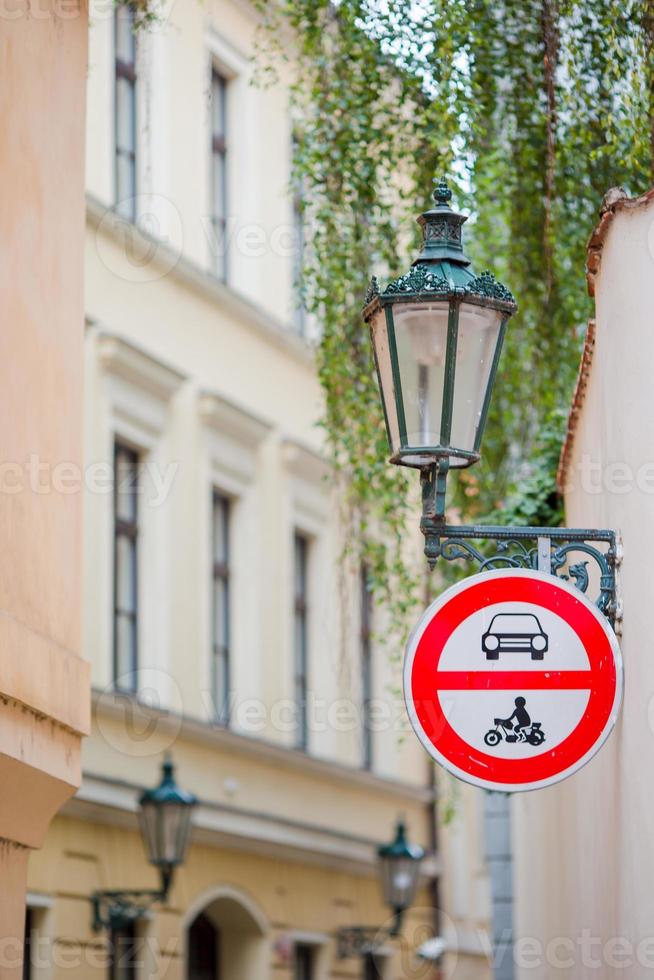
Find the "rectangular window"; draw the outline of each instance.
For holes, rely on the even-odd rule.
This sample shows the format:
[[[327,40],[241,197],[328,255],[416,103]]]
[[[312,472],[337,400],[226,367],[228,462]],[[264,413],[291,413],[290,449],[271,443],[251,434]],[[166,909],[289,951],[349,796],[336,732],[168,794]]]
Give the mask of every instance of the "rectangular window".
[[[229,720],[230,652],[230,500],[219,492],[214,492],[213,497],[212,524],[212,690],[215,719],[221,724],[227,725]]]
[[[309,542],[305,536],[296,532],[294,538],[294,694],[297,712],[297,723],[296,746],[306,751],[308,744],[307,694],[308,672],[308,558]]]
[[[314,976],[314,947],[306,944],[295,944],[294,969],[294,980],[313,980]]]
[[[301,294],[302,277],[305,255],[305,237],[306,233],[304,215],[304,188],[302,180],[296,176],[294,181],[293,192],[293,297],[294,326],[297,333],[301,336],[306,336],[306,311]],[[293,159],[298,152],[298,137],[294,134],[292,144]]]
[[[227,173],[227,79],[213,67],[211,81],[211,208],[213,268],[216,275],[223,281],[227,281],[227,196],[228,192]]]
[[[113,627],[114,659],[113,667],[115,686],[125,690],[136,691],[136,672],[138,664],[138,510],[137,506],[139,457],[137,452],[117,441],[115,445],[114,464],[114,619]]]
[[[372,678],[372,593],[369,585],[367,568],[363,566],[360,573],[361,623],[360,641],[361,645],[361,685],[362,707],[362,763],[364,768],[371,769],[373,762],[373,751],[371,721]]]
[[[121,3],[116,7],[114,23],[115,43],[115,87],[114,94],[115,116],[115,197],[116,211],[133,222],[136,218],[137,170],[136,151],[137,137],[136,74],[136,47],[134,11],[131,5]]]
[[[110,959],[109,970],[109,980],[135,980],[137,973],[137,935],[135,922],[122,928],[111,930],[109,952]]]

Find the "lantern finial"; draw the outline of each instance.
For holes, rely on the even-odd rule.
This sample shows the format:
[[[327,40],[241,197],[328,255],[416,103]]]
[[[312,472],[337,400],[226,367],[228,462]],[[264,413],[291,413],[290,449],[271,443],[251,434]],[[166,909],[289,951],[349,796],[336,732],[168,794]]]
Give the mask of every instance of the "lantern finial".
[[[434,178],[435,189],[433,193],[433,198],[436,204],[440,206],[448,206],[452,198],[452,192],[445,177],[441,176],[440,178]]]

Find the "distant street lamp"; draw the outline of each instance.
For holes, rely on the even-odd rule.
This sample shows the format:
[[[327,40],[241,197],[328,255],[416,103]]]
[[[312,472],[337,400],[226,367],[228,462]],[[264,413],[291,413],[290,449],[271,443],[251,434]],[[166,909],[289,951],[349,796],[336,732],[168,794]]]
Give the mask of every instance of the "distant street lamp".
[[[169,757],[163,762],[161,782],[154,788],[143,792],[139,800],[139,816],[141,833],[149,862],[160,870],[160,890],[138,890],[128,889],[95,891],[92,896],[93,912],[93,927],[96,931],[102,928],[119,929],[142,917],[153,903],[167,901],[175,869],[184,862],[190,836],[192,812],[197,803],[196,797],[180,788],[174,780],[174,765]]]
[[[413,903],[419,880],[424,851],[420,846],[411,843],[407,840],[405,823],[400,820],[396,827],[394,839],[389,843],[378,848],[378,869],[384,902],[390,908],[393,918],[390,926],[359,926],[345,927],[337,932],[338,958],[371,955],[386,941],[399,936],[403,914]]]
[[[384,845],[378,849],[379,869],[385,904],[393,910],[394,920],[390,935],[399,934],[403,914],[413,903],[418,884],[421,866],[425,851],[419,846],[408,842],[406,835],[406,829],[403,821],[398,821],[395,838],[390,844]]]

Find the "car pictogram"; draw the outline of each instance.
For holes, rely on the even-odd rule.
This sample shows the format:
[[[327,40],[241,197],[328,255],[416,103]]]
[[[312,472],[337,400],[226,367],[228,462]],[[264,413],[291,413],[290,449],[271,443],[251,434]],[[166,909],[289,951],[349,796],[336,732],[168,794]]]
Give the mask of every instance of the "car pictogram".
[[[542,660],[548,648],[548,637],[543,630],[538,619],[535,615],[527,613],[499,613],[494,616],[487,631],[482,635],[481,644],[487,660],[498,660],[500,653],[512,652],[530,653],[532,660]]]

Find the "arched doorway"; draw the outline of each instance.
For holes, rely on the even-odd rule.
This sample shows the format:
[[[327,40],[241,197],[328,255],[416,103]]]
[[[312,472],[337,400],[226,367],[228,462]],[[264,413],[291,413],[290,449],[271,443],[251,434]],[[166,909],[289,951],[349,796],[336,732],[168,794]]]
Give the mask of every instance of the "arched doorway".
[[[220,957],[220,931],[204,913],[200,913],[191,924],[188,933],[188,974],[189,980],[222,980]]]
[[[206,896],[205,904],[198,903],[189,917],[186,936],[187,944],[187,980],[254,980],[265,980],[269,972],[269,958],[265,935],[267,930],[261,913],[248,899],[229,889]]]

